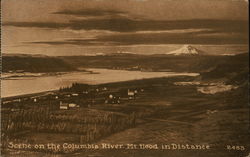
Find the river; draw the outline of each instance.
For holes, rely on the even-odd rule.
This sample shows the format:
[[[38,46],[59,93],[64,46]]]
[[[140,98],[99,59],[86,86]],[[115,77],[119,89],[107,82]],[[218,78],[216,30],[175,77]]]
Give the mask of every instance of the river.
[[[70,72],[58,75],[46,75],[40,76],[18,77],[6,79],[1,79],[1,97],[7,97],[35,93],[59,89],[60,87],[64,87],[69,86],[74,82],[90,84],[100,84],[105,83],[125,81],[142,79],[153,78],[165,77],[184,76],[196,76],[200,74],[196,73],[188,73],[166,72],[151,72],[131,71],[121,70],[99,69],[86,69],[94,73],[84,72]]]

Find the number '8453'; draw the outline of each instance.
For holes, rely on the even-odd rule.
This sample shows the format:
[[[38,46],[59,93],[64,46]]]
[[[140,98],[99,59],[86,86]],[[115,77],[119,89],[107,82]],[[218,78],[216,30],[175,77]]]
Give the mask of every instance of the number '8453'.
[[[229,150],[235,150],[244,151],[245,149],[245,147],[244,146],[236,145],[228,145],[225,147]]]

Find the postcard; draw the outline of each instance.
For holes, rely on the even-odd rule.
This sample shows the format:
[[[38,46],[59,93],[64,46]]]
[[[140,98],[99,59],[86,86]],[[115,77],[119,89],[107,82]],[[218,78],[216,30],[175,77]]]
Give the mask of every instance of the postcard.
[[[247,0],[1,0],[1,157],[39,157],[43,156],[52,157],[250,157],[249,86],[249,26],[248,13],[249,5]]]

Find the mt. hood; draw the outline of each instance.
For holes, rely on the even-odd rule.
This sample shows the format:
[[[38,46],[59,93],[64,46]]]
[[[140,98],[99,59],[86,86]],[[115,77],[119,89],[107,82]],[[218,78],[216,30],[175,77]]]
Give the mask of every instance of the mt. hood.
[[[171,55],[199,55],[205,52],[202,52],[204,51],[199,50],[196,48],[192,46],[188,45],[185,45],[179,49],[166,53],[166,54]]]

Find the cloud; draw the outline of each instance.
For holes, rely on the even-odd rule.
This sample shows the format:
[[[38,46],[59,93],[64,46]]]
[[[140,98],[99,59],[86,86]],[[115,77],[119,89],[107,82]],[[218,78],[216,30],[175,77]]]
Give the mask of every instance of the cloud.
[[[48,22],[5,22],[1,25],[6,26],[22,27],[28,27],[43,28],[49,28],[54,29],[65,28],[69,27],[69,23],[64,23]]]
[[[50,28],[53,29],[63,29],[68,28],[74,30],[104,30],[120,32],[126,32],[147,31],[158,31],[167,30],[190,29],[211,29],[220,31],[225,32],[248,32],[248,21],[232,20],[188,20],[170,21],[166,21],[142,20],[138,20],[130,19],[126,17],[118,17],[120,18],[102,19],[96,19],[76,20],[72,20],[67,23],[47,22],[4,22],[2,26],[28,27]]]
[[[153,20],[142,18],[134,18],[127,13],[127,12],[112,10],[84,9],[86,10],[65,10],[57,12],[53,12],[53,14],[68,15],[84,17],[88,17],[84,19],[75,18],[64,23],[60,22],[4,22],[3,26],[23,27],[28,28],[32,27],[39,28],[48,28],[54,30],[70,31],[75,33],[80,32],[84,33],[87,32],[99,32],[94,34],[94,39],[66,39],[59,41],[44,41],[28,42],[32,44],[61,45],[65,44],[86,46],[84,45],[124,45],[147,44],[246,44],[248,41],[248,21],[236,20],[201,19],[179,20]],[[95,17],[93,18],[87,18],[89,17]]]
[[[118,45],[145,45],[174,44],[204,44],[206,45],[213,44],[217,45],[222,44],[247,44],[249,39],[247,35],[241,34],[222,33],[212,30],[201,30],[199,31],[188,32],[178,33],[160,32],[154,33],[121,33],[105,35],[96,36],[95,38],[91,39],[70,39],[59,41],[45,41],[33,42],[29,42],[29,44],[36,44],[57,45],[66,45],[66,44],[83,46]]]
[[[207,45],[212,44],[248,44],[248,9],[249,5],[244,1],[216,0],[211,1],[207,0],[200,1],[194,0],[157,0],[157,2],[152,0],[86,0],[82,1],[78,0],[40,0],[36,1],[22,0],[7,0],[3,2],[2,23],[3,27],[2,33],[4,34],[3,43],[5,51],[17,52],[44,53],[73,53],[77,51],[80,53],[91,47],[91,52],[101,51],[107,47],[113,48],[118,47],[128,47],[128,52],[131,47],[145,47],[145,45],[154,45],[151,47],[168,44],[203,44]],[[152,53],[154,49],[143,48],[142,52],[146,51]]]
[[[67,15],[82,16],[100,16],[115,15],[126,14],[127,12],[120,11],[114,10],[109,10],[93,9],[86,9],[82,10],[66,10],[55,12],[52,13],[55,14],[60,14]]]
[[[114,35],[110,35],[104,36],[97,38],[97,40],[105,42],[113,41],[127,45],[140,44],[247,44],[248,42],[248,36],[243,34],[236,34],[226,33],[227,35],[226,37],[224,32],[222,36],[221,33],[217,33],[217,35],[214,35],[218,31],[199,31],[201,32],[183,33],[165,33],[137,34],[128,34]],[[207,35],[207,34],[214,34],[212,36]],[[206,34],[207,36],[203,36],[201,35]]]
[[[136,31],[135,33],[143,34],[147,34],[148,32],[148,34],[153,33],[191,33],[205,31],[212,31],[212,29],[174,29],[170,30],[162,30],[156,31],[158,30],[154,31]]]

